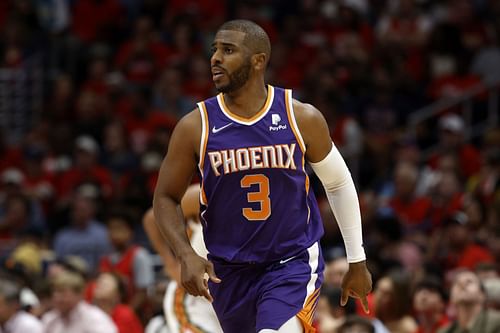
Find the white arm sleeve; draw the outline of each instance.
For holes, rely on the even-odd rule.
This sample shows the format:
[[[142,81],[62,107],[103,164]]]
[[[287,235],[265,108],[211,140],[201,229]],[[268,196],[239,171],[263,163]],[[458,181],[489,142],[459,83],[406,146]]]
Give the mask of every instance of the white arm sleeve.
[[[351,176],[346,164],[335,145],[332,142],[332,148],[329,154],[323,160],[316,163],[310,163],[312,168],[321,181],[325,189],[330,206],[339,226],[345,245],[348,263],[355,263],[367,259],[363,247],[361,217],[357,193]]]

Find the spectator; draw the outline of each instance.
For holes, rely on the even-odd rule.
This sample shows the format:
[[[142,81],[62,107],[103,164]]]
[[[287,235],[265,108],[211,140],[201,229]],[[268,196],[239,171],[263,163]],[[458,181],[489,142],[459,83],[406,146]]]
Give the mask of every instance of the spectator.
[[[118,51],[115,61],[117,68],[123,72],[128,81],[138,84],[144,85],[153,83],[159,73],[165,65],[172,52],[162,43],[157,38],[158,33],[153,30],[153,23],[150,18],[146,16],[142,16],[136,20],[132,38],[121,45]]]
[[[7,254],[17,246],[21,240],[21,236],[27,232],[37,232],[41,233],[43,230],[44,224],[36,221],[33,217],[32,208],[33,207],[28,197],[22,194],[14,194],[8,196],[0,207],[0,238],[1,242],[0,249],[0,256]]]
[[[97,307],[89,304],[83,301],[83,297],[84,281],[82,277],[75,273],[63,271],[54,278],[52,282],[53,290],[53,303],[54,309],[45,314],[42,319],[45,328],[45,332],[56,333],[63,333],[67,332],[76,333],[118,333],[117,329],[109,316]]]
[[[431,194],[432,204],[430,211],[430,219],[433,227],[440,225],[445,220],[460,212],[463,206],[464,195],[460,181],[456,173],[447,171],[441,173],[433,191]]]
[[[42,145],[33,144],[29,145],[26,145],[23,150],[24,161],[23,169],[25,176],[24,184],[26,193],[32,198],[38,201],[42,204],[45,215],[51,209],[54,202],[55,192],[55,181],[52,173],[47,170],[44,165],[44,160],[47,154],[46,148]]]
[[[394,196],[389,200],[389,205],[393,210],[395,214],[407,230],[417,229],[424,230],[428,230],[429,228],[427,222],[431,205],[431,200],[426,197],[417,197],[415,191],[419,176],[417,167],[409,162],[402,162],[397,165],[394,172]]]
[[[444,244],[447,244],[445,260],[445,269],[450,270],[457,268],[463,268],[474,269],[479,263],[490,263],[494,262],[493,256],[487,248],[474,242],[473,234],[469,228],[469,224],[466,215],[462,213],[458,213],[444,221],[446,238]]]
[[[119,119],[108,123],[104,130],[103,149],[101,156],[101,163],[110,171],[113,178],[114,186],[116,189],[117,185],[127,173],[138,168],[139,162],[138,157],[131,152],[123,123]]]
[[[403,270],[393,270],[377,281],[374,293],[375,303],[375,315],[387,328],[391,332],[408,333],[412,333],[417,329],[417,325],[415,321],[409,314],[411,306],[410,285],[410,278]]]
[[[485,84],[495,84],[499,83],[500,77],[500,61],[499,32],[498,28],[496,29],[490,27],[488,30],[489,34],[487,42],[488,44],[478,50],[471,62],[471,72],[480,76]]]
[[[470,191],[476,194],[481,201],[482,204],[487,205],[493,204],[495,199],[500,194],[500,148],[496,147],[494,148],[486,149],[484,152],[483,162],[480,170],[478,174],[470,178],[469,181]]]
[[[377,333],[374,326],[369,319],[357,316],[348,316],[342,325],[337,329],[336,333]]]
[[[449,320],[445,313],[447,297],[445,295],[441,281],[435,277],[431,276],[426,276],[416,284],[413,294],[413,308],[418,325],[418,329],[413,333],[435,333],[449,322]]]
[[[496,276],[498,277],[492,277],[487,279],[482,282],[484,286],[485,292],[487,296],[486,307],[490,309],[494,309],[495,310],[500,311],[500,277]]]
[[[111,252],[111,247],[106,229],[101,223],[96,220],[96,207],[95,198],[92,193],[85,193],[86,188],[80,188],[73,197],[71,209],[71,216],[69,225],[55,234],[53,246],[55,252],[58,257],[63,258],[69,255],[75,255],[85,259],[90,271],[93,272],[97,269],[100,258]]]
[[[327,261],[326,264],[325,271],[324,276],[325,274],[325,282],[324,280],[325,286],[335,288],[340,288],[342,283],[342,279],[347,272],[348,268],[347,258],[344,256],[339,256]]]
[[[112,194],[112,179],[109,170],[98,164],[98,160],[99,146],[95,139],[89,136],[85,135],[77,138],[75,144],[75,151],[74,155],[75,163],[70,169],[63,173],[59,180],[59,201],[63,203],[69,199],[75,188],[84,183],[96,183],[100,195],[104,198],[110,198]]]
[[[41,322],[36,317],[29,313],[21,310],[20,299],[20,289],[12,280],[4,278],[0,278],[0,332],[9,333],[43,333],[43,327]]]
[[[323,289],[320,297],[317,318],[320,332],[325,333],[331,333],[336,332],[338,327],[343,323],[347,315],[351,315],[356,313],[356,305],[354,300],[349,299],[345,307],[340,306],[341,294],[341,290],[338,286],[333,288]]]
[[[500,278],[500,275],[498,269],[498,264],[494,262],[492,263],[481,263],[477,265],[476,264],[475,271],[476,274],[482,282],[487,281],[485,280],[496,278]]]
[[[439,123],[440,130],[439,145],[439,150],[437,154],[433,154],[430,158],[429,163],[433,168],[436,168],[443,154],[454,154],[458,160],[460,175],[466,178],[468,178],[474,175],[480,170],[481,164],[481,159],[478,150],[473,146],[464,142],[465,124],[463,120],[460,116],[453,114],[449,114],[440,118]]]
[[[150,255],[147,250],[133,242],[134,230],[134,222],[130,216],[125,213],[111,213],[107,219],[107,226],[109,238],[113,248],[113,252],[102,257],[100,261],[99,268],[100,272],[112,272],[118,275],[122,279],[125,284],[126,290],[125,300],[134,310],[140,312],[147,299],[147,289],[153,285],[154,279],[153,264]]]
[[[465,270],[457,273],[454,278],[451,286],[450,295],[450,304],[454,309],[457,317],[446,327],[440,330],[439,333],[456,333],[466,331],[472,333],[494,333],[500,331],[500,313],[494,310],[486,309],[485,305],[486,297],[485,291],[478,277],[471,271]]]
[[[120,283],[120,277],[109,273],[102,273],[97,277],[93,302],[96,305],[110,316],[117,327],[119,333],[141,333],[144,331],[138,317],[130,307],[122,302],[125,291],[124,285]]]

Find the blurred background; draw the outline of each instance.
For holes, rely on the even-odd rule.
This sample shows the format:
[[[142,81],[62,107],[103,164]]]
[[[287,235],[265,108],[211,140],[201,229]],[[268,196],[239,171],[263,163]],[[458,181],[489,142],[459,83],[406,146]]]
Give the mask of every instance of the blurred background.
[[[195,103],[215,94],[209,69],[210,45],[218,26],[232,18],[252,19],[267,31],[273,44],[267,82],[294,90],[294,97],[317,107],[329,122],[332,138],[347,161],[358,190],[364,224],[364,241],[375,290],[370,299],[371,320],[376,319],[392,332],[415,332],[422,321],[417,295],[419,290],[434,291],[444,304],[437,311],[445,322],[455,318],[447,297],[457,271],[470,270],[487,283],[486,294],[491,308],[500,306],[500,282],[498,266],[500,255],[500,139],[499,116],[500,48],[500,0],[242,0],[1,0],[0,5],[0,274],[34,293],[20,304],[39,316],[54,305],[50,279],[61,270],[76,272],[85,279],[85,290],[100,277],[112,255],[137,248],[145,276],[127,284],[121,300],[137,314],[143,328],[162,308],[157,299],[168,279],[140,224],[143,213],[150,207],[157,173],[175,123],[195,107]],[[328,264],[316,324],[321,333],[335,332],[347,314],[359,312],[359,307],[338,308],[335,295],[347,266],[342,239],[318,180],[313,179],[326,230],[322,245]],[[98,303],[86,293],[88,302]]]

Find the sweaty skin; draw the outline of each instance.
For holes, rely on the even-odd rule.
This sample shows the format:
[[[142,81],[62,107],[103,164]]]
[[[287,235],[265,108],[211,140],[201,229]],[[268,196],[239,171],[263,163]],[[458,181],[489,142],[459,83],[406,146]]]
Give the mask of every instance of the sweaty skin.
[[[181,283],[187,292],[196,296],[203,296],[212,301],[204,275],[206,272],[213,283],[220,283],[220,279],[215,274],[212,263],[196,254],[190,245],[185,229],[185,222],[179,207],[182,198],[198,166],[202,124],[199,111],[195,109],[179,121],[171,136],[167,154],[161,166],[153,204],[156,222],[181,264]],[[267,91],[264,79],[264,75],[268,60],[267,53],[252,53],[248,47],[244,45],[245,33],[237,31],[223,30],[217,33],[214,40],[211,64],[214,84],[218,90],[224,92],[223,98],[231,112],[243,118],[250,118],[262,108],[267,98]],[[295,110],[296,120],[306,146],[306,157],[309,162],[316,162],[323,160],[331,150],[332,146],[327,123],[319,110],[310,105],[293,100],[293,106]],[[342,283],[342,302],[344,306],[349,296],[361,299],[365,311],[368,312],[368,303],[366,297],[372,288],[371,276],[366,267],[365,261],[349,264],[349,270]],[[245,69],[249,66],[248,78],[240,88],[238,80],[245,77]],[[235,90],[228,89],[232,87],[239,87]]]

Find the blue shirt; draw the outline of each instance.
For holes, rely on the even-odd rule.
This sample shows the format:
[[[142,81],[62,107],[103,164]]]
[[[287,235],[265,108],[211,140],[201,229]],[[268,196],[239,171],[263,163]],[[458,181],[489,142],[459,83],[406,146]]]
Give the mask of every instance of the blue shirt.
[[[56,234],[54,241],[54,249],[58,257],[64,257],[70,255],[75,255],[80,257],[86,261],[89,266],[89,271],[95,271],[98,266],[100,258],[105,255],[110,253],[112,249],[108,236],[108,233],[106,227],[96,221],[92,221],[84,228],[78,228],[71,226],[64,228]]]

